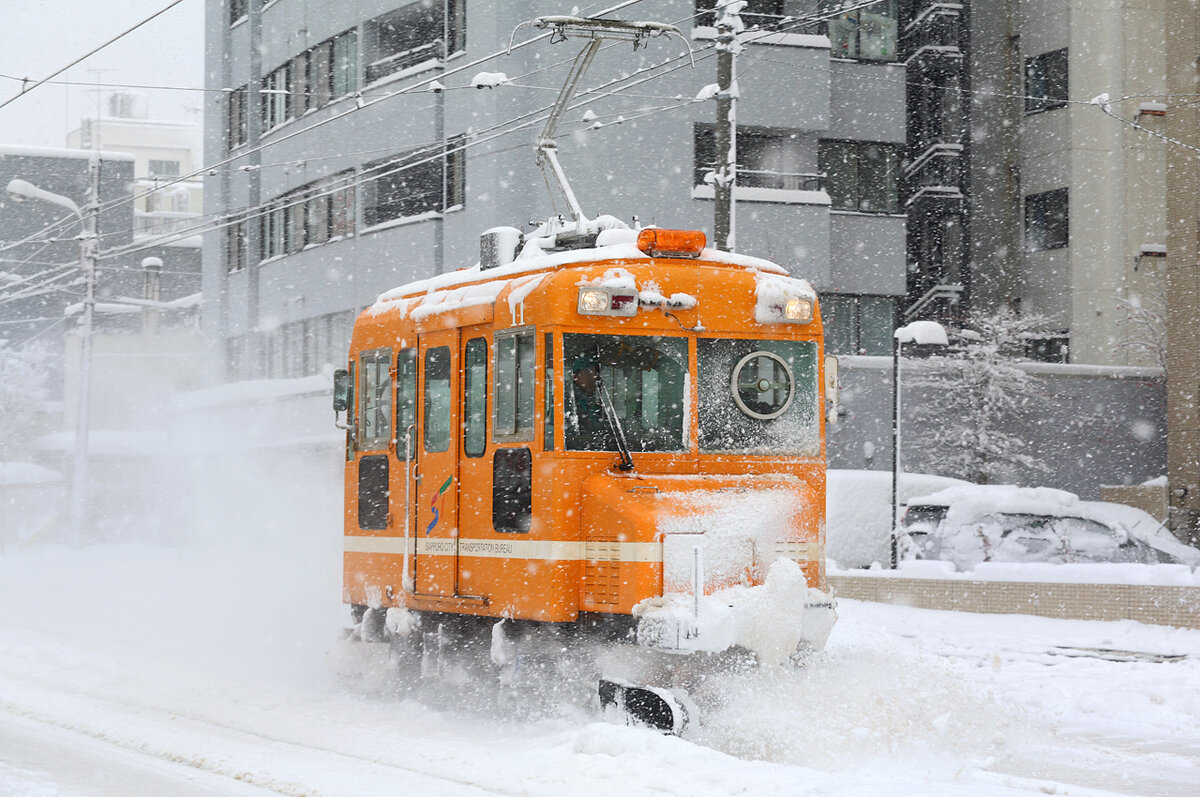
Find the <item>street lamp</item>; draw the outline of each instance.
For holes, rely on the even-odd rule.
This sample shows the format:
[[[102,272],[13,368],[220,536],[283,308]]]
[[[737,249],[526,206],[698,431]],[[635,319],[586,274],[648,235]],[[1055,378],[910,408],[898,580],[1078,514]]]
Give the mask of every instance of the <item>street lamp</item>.
[[[914,321],[895,330],[893,338],[893,385],[892,440],[893,456],[891,502],[892,520],[890,538],[890,569],[896,569],[898,562],[898,545],[897,532],[900,525],[898,491],[898,480],[900,468],[900,395],[899,364],[902,344],[911,343],[922,345],[948,345],[948,338],[945,328],[939,323],[932,321]]]
[[[72,531],[77,542],[81,538],[88,480],[89,411],[90,405],[90,371],[92,356],[93,321],[95,301],[95,269],[98,252],[98,243],[95,214],[98,209],[98,161],[94,155],[91,160],[92,177],[86,216],[76,203],[67,197],[41,189],[24,180],[12,178],[7,186],[7,194],[13,201],[38,200],[69,209],[80,220],[80,266],[85,282],[81,339],[80,375],[70,512]]]

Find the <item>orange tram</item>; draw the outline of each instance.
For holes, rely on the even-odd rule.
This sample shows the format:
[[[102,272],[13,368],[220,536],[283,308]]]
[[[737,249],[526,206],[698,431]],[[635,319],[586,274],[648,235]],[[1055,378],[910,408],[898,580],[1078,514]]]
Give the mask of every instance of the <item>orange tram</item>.
[[[388,291],[357,318],[347,368],[335,375],[334,411],[346,412],[344,594],[362,640],[414,646],[428,662],[430,630],[436,628],[440,650],[449,632],[491,641],[493,660],[504,663],[495,641],[537,626],[599,636],[632,648],[687,655],[749,650],[761,661],[784,662],[823,646],[836,617],[824,572],[825,459],[822,325],[813,288],[772,262],[706,248],[703,232],[629,227],[603,216],[584,234],[553,220],[527,236],[514,228],[491,229],[482,238],[480,264]],[[666,682],[645,686],[611,678],[600,684],[601,700],[665,730],[680,730],[684,712]]]

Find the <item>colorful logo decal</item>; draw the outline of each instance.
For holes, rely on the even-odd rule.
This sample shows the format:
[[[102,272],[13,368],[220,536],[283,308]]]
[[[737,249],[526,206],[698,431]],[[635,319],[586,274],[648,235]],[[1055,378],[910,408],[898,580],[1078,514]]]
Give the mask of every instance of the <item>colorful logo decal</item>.
[[[433,513],[433,518],[427,527],[426,532],[427,537],[439,521],[442,498],[452,484],[453,477],[450,475],[441,487],[431,501],[431,509]]]

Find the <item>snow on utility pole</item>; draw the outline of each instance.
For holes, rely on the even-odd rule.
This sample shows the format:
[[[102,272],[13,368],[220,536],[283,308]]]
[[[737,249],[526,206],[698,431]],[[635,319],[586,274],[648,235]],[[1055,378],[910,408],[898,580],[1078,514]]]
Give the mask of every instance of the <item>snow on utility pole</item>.
[[[743,28],[739,13],[746,4],[743,0],[732,0],[719,6],[717,24],[717,116],[715,132],[715,172],[713,179],[715,196],[714,219],[714,245],[718,250],[733,251],[735,247],[735,210],[734,187],[736,183],[736,102],[738,90],[736,80],[736,55],[740,46],[736,38]]]

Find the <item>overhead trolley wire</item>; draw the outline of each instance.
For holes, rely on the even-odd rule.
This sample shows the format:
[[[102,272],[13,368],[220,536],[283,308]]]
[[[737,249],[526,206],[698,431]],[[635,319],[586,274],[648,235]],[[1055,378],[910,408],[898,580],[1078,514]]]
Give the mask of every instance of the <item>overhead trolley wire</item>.
[[[28,94],[42,85],[141,27],[182,2],[184,0],[173,0],[163,8],[147,17],[121,33],[115,36],[30,86],[23,86],[19,93],[0,103],[0,110],[16,100]]]

